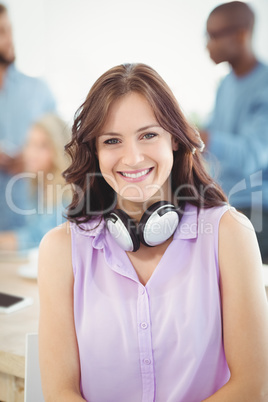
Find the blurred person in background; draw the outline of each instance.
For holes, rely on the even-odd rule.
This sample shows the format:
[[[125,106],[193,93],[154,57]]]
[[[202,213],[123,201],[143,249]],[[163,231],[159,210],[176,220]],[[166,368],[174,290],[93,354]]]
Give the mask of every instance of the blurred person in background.
[[[0,4],[0,207],[1,211],[0,230],[9,230],[13,228],[24,224],[24,216],[16,213],[7,203],[5,194],[7,184],[13,175],[23,171],[23,160],[21,151],[25,141],[26,135],[33,122],[40,118],[44,114],[55,111],[55,101],[47,85],[40,79],[27,76],[18,71],[14,64],[15,56],[11,25],[5,5]],[[27,207],[26,202],[24,182],[21,180],[16,182],[13,189],[13,198],[14,204],[20,208]]]
[[[201,136],[207,147],[208,153],[217,158],[218,166],[219,182],[233,205],[250,218],[255,228],[264,262],[268,261],[268,66],[257,59],[252,44],[252,38],[255,18],[252,9],[245,3],[236,1],[217,6],[210,14],[207,21],[207,46],[211,59],[217,64],[228,61],[232,71],[223,79],[218,89],[214,110],[210,121],[205,130],[201,132]]]
[[[70,201],[68,189],[61,174],[67,165],[67,158],[64,152],[64,147],[71,137],[70,130],[64,121],[54,114],[47,114],[43,118],[36,122],[30,130],[23,154],[23,163],[25,167],[25,177],[28,184],[27,193],[29,197],[27,204],[30,208],[21,212],[27,213],[25,225],[11,231],[6,231],[0,232],[0,249],[5,250],[24,250],[37,247],[41,239],[47,231],[60,224],[65,220],[62,216],[65,207]]]

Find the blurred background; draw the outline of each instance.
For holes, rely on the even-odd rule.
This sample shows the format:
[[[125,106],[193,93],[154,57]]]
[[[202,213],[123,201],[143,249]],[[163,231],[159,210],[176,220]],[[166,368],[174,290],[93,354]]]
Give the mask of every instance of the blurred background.
[[[132,0],[7,0],[2,2],[8,7],[13,27],[17,67],[25,74],[42,77],[47,81],[56,99],[59,113],[71,125],[75,110],[80,106],[94,81],[105,71],[112,66],[126,62],[141,62],[149,64],[159,72],[172,89],[186,115],[199,124],[203,122],[213,106],[216,89],[219,81],[229,70],[228,65],[224,63],[217,66],[211,61],[205,48],[205,25],[208,14],[216,5],[223,3],[218,0],[165,0]],[[268,26],[267,22],[268,10],[268,0],[251,0],[250,4],[256,12],[256,25],[254,43],[257,55],[263,62],[268,62]]]

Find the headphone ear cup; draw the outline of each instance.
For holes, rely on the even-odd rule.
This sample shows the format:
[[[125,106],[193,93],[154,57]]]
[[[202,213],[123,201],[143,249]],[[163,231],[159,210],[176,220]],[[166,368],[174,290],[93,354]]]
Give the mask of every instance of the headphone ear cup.
[[[159,201],[148,208],[143,215],[140,221],[138,229],[139,237],[141,243],[147,246],[152,247],[162,243],[172,236],[176,229],[178,225],[179,221],[179,217],[178,213],[173,205],[166,201]]]
[[[138,237],[135,221],[129,217],[130,216],[120,209],[115,209],[117,210],[112,211],[109,215],[105,217],[106,223],[107,228],[112,236],[122,249],[126,251],[132,251],[134,252],[138,250],[140,246],[139,235]]]

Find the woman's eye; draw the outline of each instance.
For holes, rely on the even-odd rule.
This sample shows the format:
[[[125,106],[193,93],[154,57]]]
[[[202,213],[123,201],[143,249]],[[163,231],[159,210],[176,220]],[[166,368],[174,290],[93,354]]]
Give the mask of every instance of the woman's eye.
[[[105,141],[104,140],[104,144],[111,145],[119,143],[119,140],[115,138],[111,138],[113,139],[109,139]]]
[[[157,134],[153,133],[148,133],[144,135],[143,138],[148,139],[149,139],[153,138],[157,136]]]

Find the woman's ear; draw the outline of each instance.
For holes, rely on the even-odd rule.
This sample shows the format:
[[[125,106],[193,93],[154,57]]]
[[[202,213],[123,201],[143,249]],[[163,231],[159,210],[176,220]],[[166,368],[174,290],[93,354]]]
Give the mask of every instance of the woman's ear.
[[[179,147],[179,144],[177,139],[173,137],[172,138],[172,149],[173,151],[177,151]]]

